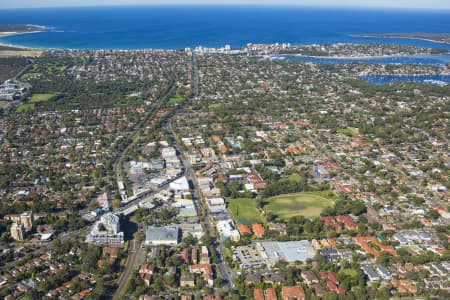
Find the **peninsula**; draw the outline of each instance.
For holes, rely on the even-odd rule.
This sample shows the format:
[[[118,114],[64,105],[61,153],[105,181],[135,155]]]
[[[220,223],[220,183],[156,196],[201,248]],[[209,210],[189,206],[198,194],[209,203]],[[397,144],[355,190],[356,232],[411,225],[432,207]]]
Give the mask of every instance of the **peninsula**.
[[[25,24],[0,24],[0,37],[2,36],[18,34],[37,32],[45,30],[47,28],[44,26]]]
[[[450,34],[446,33],[384,33],[382,34],[361,34],[351,35],[354,37],[380,38],[398,38],[415,39],[428,41],[438,43],[446,44],[450,44]]]

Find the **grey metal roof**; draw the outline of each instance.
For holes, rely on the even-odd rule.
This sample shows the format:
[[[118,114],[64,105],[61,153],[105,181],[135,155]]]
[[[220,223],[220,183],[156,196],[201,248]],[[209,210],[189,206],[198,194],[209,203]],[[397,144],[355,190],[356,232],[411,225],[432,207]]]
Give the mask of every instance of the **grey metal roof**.
[[[149,226],[147,230],[146,236],[146,240],[147,242],[156,241],[158,241],[179,240],[180,231],[178,227],[176,226],[157,227]]]
[[[288,262],[301,261],[305,261],[314,258],[316,251],[312,246],[310,242],[306,240],[300,241],[278,242],[261,242],[261,244],[264,248],[270,262],[274,264],[279,260],[282,259],[286,260]]]

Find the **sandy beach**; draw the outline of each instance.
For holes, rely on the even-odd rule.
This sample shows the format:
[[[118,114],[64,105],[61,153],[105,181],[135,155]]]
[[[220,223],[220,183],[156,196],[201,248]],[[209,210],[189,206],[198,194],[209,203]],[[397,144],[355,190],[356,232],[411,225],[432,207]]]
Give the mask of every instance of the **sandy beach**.
[[[42,49],[38,49],[22,46],[15,45],[4,43],[0,41],[0,46],[8,47],[8,49],[6,49],[2,50],[0,47],[0,56],[3,57],[19,56],[32,57],[36,57],[41,55],[43,51]],[[8,36],[23,34],[36,33],[41,32],[43,31],[34,31],[30,32],[0,32],[0,38]]]
[[[37,31],[21,32],[0,32],[0,39],[1,37],[17,35],[27,34],[38,33],[43,32],[43,30],[39,30]]]

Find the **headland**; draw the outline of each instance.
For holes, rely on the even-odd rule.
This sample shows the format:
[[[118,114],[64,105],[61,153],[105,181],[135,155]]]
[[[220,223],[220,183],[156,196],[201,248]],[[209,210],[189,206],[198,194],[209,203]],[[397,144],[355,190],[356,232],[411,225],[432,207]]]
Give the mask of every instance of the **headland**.
[[[409,39],[422,40],[437,43],[446,44],[450,44],[450,34],[444,33],[384,33],[382,34],[360,34],[352,35],[352,37],[376,38],[400,38]]]

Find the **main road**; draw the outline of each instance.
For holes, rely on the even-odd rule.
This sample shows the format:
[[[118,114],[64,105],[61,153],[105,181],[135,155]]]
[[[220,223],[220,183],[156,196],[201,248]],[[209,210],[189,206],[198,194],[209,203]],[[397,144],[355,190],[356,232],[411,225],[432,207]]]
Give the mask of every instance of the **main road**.
[[[187,158],[182,148],[179,144],[170,121],[173,114],[169,114],[166,118],[165,126],[167,131],[172,137],[173,146],[177,151],[184,167],[184,176],[193,183],[192,192],[192,197],[198,213],[200,217],[205,212],[201,221],[206,233],[217,240],[217,235],[215,229],[211,224],[208,210],[205,204],[201,199],[199,192],[200,191],[193,167]],[[172,93],[175,85],[175,80],[173,80],[166,91],[159,99],[152,104],[150,113],[140,122],[136,126],[136,131],[132,138],[132,140],[120,153],[117,158],[114,168],[117,182],[122,180],[121,171],[123,163],[127,153],[138,141],[142,130],[147,121],[152,117],[159,106],[163,101],[167,100]],[[141,263],[142,259],[142,253],[139,246],[140,241],[138,241],[135,234],[134,238],[130,243],[128,256],[125,268],[118,281],[118,287],[112,299],[119,299],[125,291],[126,284],[137,264]],[[227,287],[232,288],[233,284],[229,269],[224,260],[223,255],[222,244],[215,242],[214,247],[219,255],[218,270],[224,280]],[[192,84],[192,92],[190,100],[196,100],[198,96],[198,85],[197,62],[194,51],[192,54],[192,72],[191,76]],[[178,107],[178,110],[182,109],[188,101],[186,101]],[[139,200],[137,199],[126,205],[127,207]]]
[[[166,123],[166,131],[171,135],[174,148],[175,148],[180,155],[179,156],[185,169],[185,175],[192,183],[192,197],[198,213],[201,219],[201,222],[206,232],[210,237],[214,237],[214,246],[219,258],[217,265],[217,269],[228,288],[234,288],[233,278],[233,274],[230,270],[224,259],[223,250],[223,244],[217,236],[216,230],[212,224],[208,209],[200,194],[200,190],[196,175],[194,170],[182,147],[180,146],[171,122],[171,118],[169,118]],[[199,83],[197,57],[194,50],[192,53],[192,71],[191,77],[192,85],[192,93],[190,99],[190,101],[198,100],[199,94]],[[185,101],[179,109],[181,109],[186,106],[188,101]]]
[[[192,190],[192,197],[202,224],[205,230],[205,233],[214,238],[214,247],[219,256],[219,260],[217,264],[217,268],[220,273],[223,280],[228,288],[232,288],[234,287],[232,274],[224,259],[223,250],[223,244],[220,242],[216,242],[221,239],[217,237],[216,229],[212,225],[211,219],[209,213],[206,203],[201,198],[199,185],[192,165],[188,159],[187,159],[182,147],[179,144],[172,126],[170,120],[168,120],[165,127],[172,137],[173,138],[172,142],[174,147],[180,155],[179,156],[185,169],[185,176],[193,183]]]

